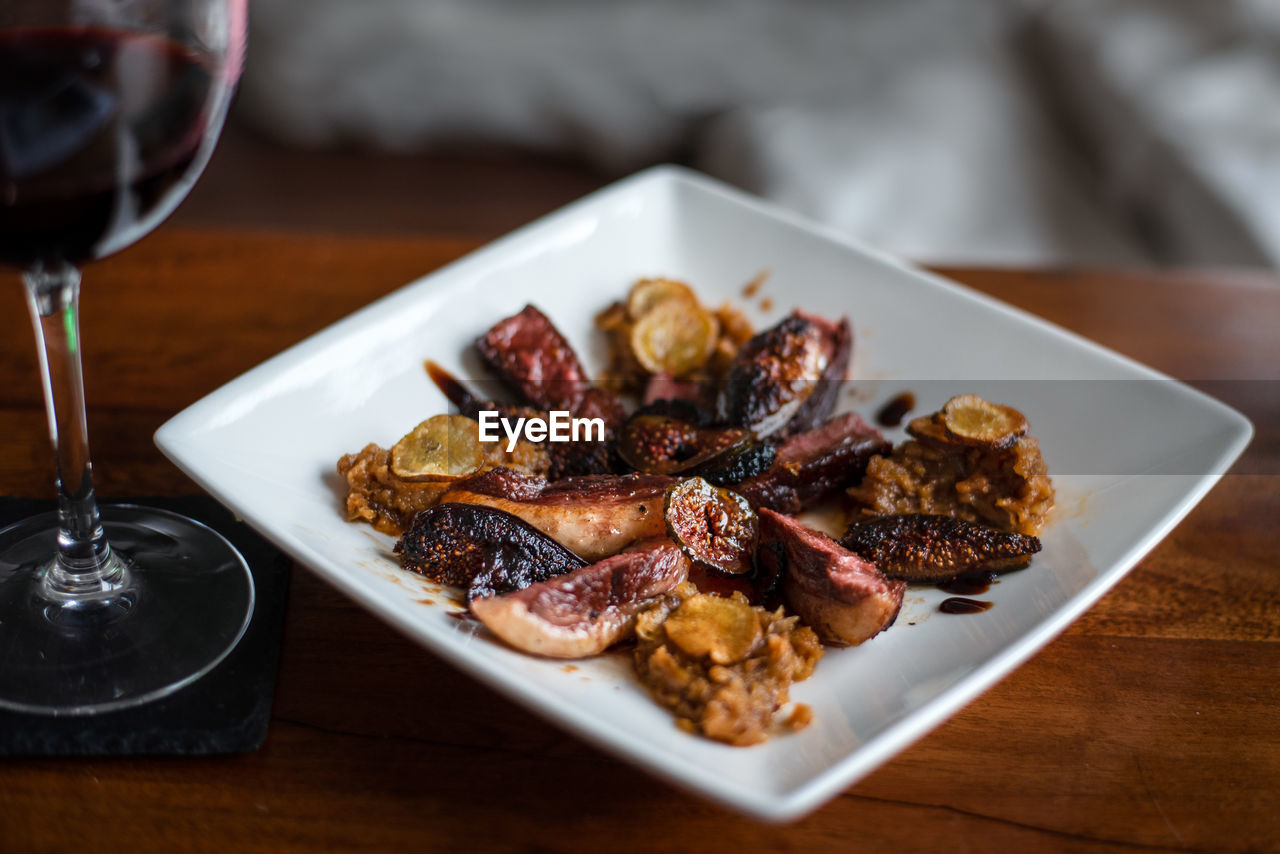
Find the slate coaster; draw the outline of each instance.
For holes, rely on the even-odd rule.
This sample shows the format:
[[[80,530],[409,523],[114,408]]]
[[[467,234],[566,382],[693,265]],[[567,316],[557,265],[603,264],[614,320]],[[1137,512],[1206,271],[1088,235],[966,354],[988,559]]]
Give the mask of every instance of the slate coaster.
[[[214,670],[184,689],[146,705],[97,715],[60,718],[0,711],[0,756],[69,756],[211,754],[243,753],[259,749],[266,737],[274,691],[291,562],[209,496],[127,499],[127,503],[164,508],[199,520],[225,536],[243,555],[255,580],[256,598],[252,620],[239,644]],[[55,508],[54,502],[0,497],[0,527]]]

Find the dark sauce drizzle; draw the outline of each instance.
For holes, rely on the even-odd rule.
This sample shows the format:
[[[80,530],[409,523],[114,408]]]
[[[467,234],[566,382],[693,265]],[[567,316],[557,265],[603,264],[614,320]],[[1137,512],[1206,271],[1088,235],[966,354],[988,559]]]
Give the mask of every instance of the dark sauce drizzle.
[[[944,600],[939,606],[940,612],[948,614],[971,614],[983,612],[991,608],[995,604],[991,602],[959,597],[951,597]]]
[[[916,403],[914,394],[908,390],[898,394],[888,401],[877,413],[876,420],[880,426],[891,428],[900,426],[905,415],[915,407]]]
[[[995,583],[996,574],[993,572],[980,570],[963,574],[951,580],[938,583],[936,586],[943,591],[963,596],[985,593],[989,591],[991,584]]]
[[[471,395],[458,379],[433,360],[425,360],[424,365],[426,372],[433,383],[450,402],[455,402],[459,399],[471,397]]]

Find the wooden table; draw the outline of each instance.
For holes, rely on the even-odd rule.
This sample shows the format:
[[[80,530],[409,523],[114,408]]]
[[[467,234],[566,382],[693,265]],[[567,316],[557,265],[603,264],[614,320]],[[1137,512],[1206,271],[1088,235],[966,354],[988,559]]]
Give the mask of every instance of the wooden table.
[[[274,717],[266,746],[254,755],[199,759],[27,760],[0,763],[0,850],[419,850],[742,851],[776,848],[809,852],[867,850],[1280,850],[1280,595],[1280,279],[1246,274],[1057,274],[961,270],[952,275],[1181,378],[1258,380],[1229,385],[1260,431],[1247,456],[1128,578],[1042,653],[931,734],[810,817],[788,827],[766,827],[681,794],[527,714],[392,631],[303,570],[294,575]],[[170,415],[282,348],[471,247],[471,241],[286,236],[272,233],[168,231],[88,271],[83,306],[88,402],[97,481],[104,496],[187,494],[198,490],[152,446],[152,432]],[[50,457],[29,329],[17,282],[5,282],[0,300],[0,495],[50,495]]]

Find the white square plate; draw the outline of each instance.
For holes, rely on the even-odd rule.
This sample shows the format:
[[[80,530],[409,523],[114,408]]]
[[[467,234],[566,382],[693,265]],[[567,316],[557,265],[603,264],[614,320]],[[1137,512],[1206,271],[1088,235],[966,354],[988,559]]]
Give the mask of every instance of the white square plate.
[[[283,550],[424,646],[556,723],[674,783],[759,818],[787,821],[815,808],[929,730],[1033,654],[1109,589],[1190,510],[1245,447],[1253,431],[1246,418],[1210,398],[1025,313],[849,242],[842,237],[689,171],[662,166],[639,174],[566,207],[376,302],[238,378],[171,419],[155,435],[158,446],[195,480]],[[941,591],[913,588],[895,627],[859,648],[828,651],[813,677],[791,692],[816,711],[811,727],[752,748],[732,748],[682,733],[634,680],[627,660],[613,655],[577,663],[577,669],[511,651],[468,622],[447,617],[455,609],[443,591],[397,568],[390,538],[345,521],[337,458],[374,440],[387,447],[422,419],[448,408],[421,368],[428,357],[465,377],[475,374],[467,347],[488,326],[532,301],[548,314],[593,370],[602,366],[602,345],[592,333],[592,316],[645,275],[686,279],[708,303],[743,303],[742,286],[764,268],[772,271],[763,291],[777,306],[766,312],[752,299],[749,313],[758,325],[774,322],[795,307],[832,317],[848,314],[855,328],[854,380],[841,404],[869,414],[900,390],[914,390],[921,412],[934,410],[952,394],[973,391],[1016,406],[1028,415],[1054,477],[1060,509],[1030,570],[1006,576],[989,595],[996,606],[976,616],[937,615]]]

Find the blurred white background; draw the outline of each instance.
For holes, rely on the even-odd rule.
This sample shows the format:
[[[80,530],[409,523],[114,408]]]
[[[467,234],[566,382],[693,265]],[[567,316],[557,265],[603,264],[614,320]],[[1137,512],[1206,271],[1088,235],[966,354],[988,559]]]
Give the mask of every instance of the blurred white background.
[[[254,0],[250,55],[239,103],[242,117],[281,141],[311,147],[357,144],[400,153],[476,144],[584,158],[611,175],[656,162],[678,160],[784,204],[897,254],[928,263],[1018,265],[1280,265],[1280,3],[1275,0],[877,0],[701,0],[361,0]]]

